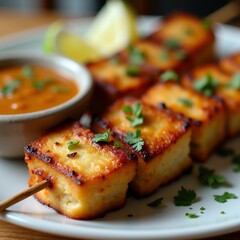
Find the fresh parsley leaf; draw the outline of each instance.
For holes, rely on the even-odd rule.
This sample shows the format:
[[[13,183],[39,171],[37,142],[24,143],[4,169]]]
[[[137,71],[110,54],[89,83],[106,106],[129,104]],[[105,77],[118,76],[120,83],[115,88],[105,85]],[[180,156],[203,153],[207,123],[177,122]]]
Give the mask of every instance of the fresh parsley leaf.
[[[175,59],[179,60],[183,60],[186,59],[187,55],[186,51],[184,50],[180,50],[176,51],[174,55]]]
[[[131,122],[130,126],[133,127],[135,127],[139,125],[143,124],[143,120],[142,109],[140,102],[135,102],[133,106],[132,107],[128,105],[126,105],[123,107],[123,111],[126,113],[130,113],[134,116],[127,116],[126,118]]]
[[[237,199],[237,196],[235,194],[227,192],[223,192],[225,193],[221,195],[214,195],[214,199],[218,202],[223,203],[227,202],[227,200],[232,199]]]
[[[196,199],[196,195],[195,191],[191,190],[189,190],[185,189],[182,185],[181,190],[178,191],[178,195],[174,197],[174,204],[177,206],[190,206]]]
[[[145,56],[144,52],[141,51],[136,47],[132,45],[130,45],[128,49],[130,59],[130,63],[136,65],[142,64],[145,60],[146,56]]]
[[[133,77],[138,76],[140,73],[140,69],[138,65],[129,65],[126,69],[126,75]]]
[[[167,51],[165,50],[163,51],[161,51],[159,57],[161,60],[166,61],[169,59],[169,55]]]
[[[222,157],[224,157],[233,156],[235,153],[234,149],[225,147],[220,147],[216,150],[216,154]]]
[[[183,105],[187,107],[192,107],[193,106],[193,102],[191,100],[184,98],[178,98],[178,101]]]
[[[221,211],[220,214],[225,214],[225,211]]]
[[[173,48],[179,48],[181,45],[179,40],[177,39],[168,39],[164,42],[165,44],[165,46],[172,49]]]
[[[199,173],[198,178],[200,182],[204,185],[209,186],[215,188],[216,188],[226,183],[226,181],[225,177],[218,175],[214,174],[215,171],[213,169],[209,169],[201,166],[199,169]]]
[[[201,206],[200,211],[202,211],[206,210],[203,206],[202,208]]]
[[[228,85],[227,83],[227,87],[237,90],[240,90],[240,73],[237,73],[233,75],[231,79],[231,81]]]
[[[185,213],[185,217],[186,216],[190,218],[198,218],[199,216],[195,213],[187,213],[189,212]]]
[[[108,142],[110,134],[110,129],[107,130],[107,131],[101,134],[96,134],[94,138],[92,138],[92,141],[97,143],[98,142]]]
[[[202,25],[205,30],[209,30],[211,28],[211,24],[209,20],[205,19],[202,20]]]
[[[113,141],[114,145],[114,148],[121,148],[123,145],[120,141],[116,140]]]
[[[133,148],[137,151],[141,151],[142,148],[144,144],[143,138],[142,140],[141,135],[141,130],[138,129],[133,132],[135,133],[130,132],[130,131],[126,133],[125,139],[126,143],[131,144]]]
[[[60,93],[66,93],[70,90],[69,89],[63,86],[52,86],[51,89],[53,92]]]
[[[214,79],[213,78],[210,74],[206,74],[204,77],[196,81],[193,85],[194,90],[198,91],[207,96],[212,96],[215,92],[218,86],[218,82]]]
[[[27,65],[24,65],[21,70],[22,71],[22,75],[27,78],[32,78],[34,75],[33,71],[31,66]]]
[[[175,71],[171,70],[169,70],[165,71],[162,75],[161,73],[160,80],[162,82],[170,81],[179,82],[179,77],[177,73]]]
[[[13,80],[5,84],[1,90],[0,88],[0,92],[2,95],[6,95],[13,94],[16,90],[16,89],[20,87],[21,81],[17,79]]]
[[[70,150],[79,145],[79,141],[77,140],[75,141],[69,141],[67,144],[68,149]]]
[[[160,207],[158,206],[161,205],[162,201],[163,201],[163,197],[162,197],[160,198],[159,198],[155,200],[154,201],[147,204],[147,206],[154,208]]]

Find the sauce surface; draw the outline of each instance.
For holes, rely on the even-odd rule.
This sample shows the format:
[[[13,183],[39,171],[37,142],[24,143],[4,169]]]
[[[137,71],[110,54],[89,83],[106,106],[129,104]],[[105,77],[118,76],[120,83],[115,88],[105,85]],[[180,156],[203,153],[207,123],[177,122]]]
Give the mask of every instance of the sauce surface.
[[[75,96],[79,90],[75,82],[63,74],[54,70],[38,66],[32,66],[26,65],[24,66],[14,66],[6,68],[0,70],[0,114],[17,114],[34,112],[54,107],[63,103],[69,100]]]

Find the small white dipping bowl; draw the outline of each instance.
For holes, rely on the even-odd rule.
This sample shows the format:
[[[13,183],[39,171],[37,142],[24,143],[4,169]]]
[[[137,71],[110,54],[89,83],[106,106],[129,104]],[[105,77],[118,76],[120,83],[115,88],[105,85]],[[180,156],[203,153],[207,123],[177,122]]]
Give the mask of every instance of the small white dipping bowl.
[[[11,115],[0,114],[0,156],[5,157],[19,157],[24,155],[24,146],[33,140],[34,140],[43,134],[49,129],[62,122],[68,119],[79,119],[88,106],[92,95],[93,83],[92,79],[86,68],[78,63],[63,57],[57,56],[50,56],[39,54],[18,54],[9,53],[0,56],[0,70],[6,67],[13,66],[21,66],[25,65],[45,67],[57,71],[63,72],[67,77],[73,79],[79,88],[78,93],[71,99],[62,104],[48,109],[35,112]]]

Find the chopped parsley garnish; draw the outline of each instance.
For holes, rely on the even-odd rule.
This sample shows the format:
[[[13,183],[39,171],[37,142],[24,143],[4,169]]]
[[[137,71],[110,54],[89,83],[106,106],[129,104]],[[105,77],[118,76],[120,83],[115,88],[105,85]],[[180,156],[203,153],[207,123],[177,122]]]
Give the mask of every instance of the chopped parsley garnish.
[[[209,186],[213,188],[216,188],[224,184],[226,184],[226,180],[225,177],[218,175],[214,174],[215,171],[213,169],[209,169],[201,166],[200,168],[199,166],[199,173],[198,178],[200,182],[204,185]]]
[[[193,102],[191,100],[184,98],[178,98],[178,101],[183,105],[187,107],[192,107],[193,106]]]
[[[175,59],[179,60],[183,60],[186,59],[187,55],[186,51],[182,50],[177,50],[179,51],[176,51],[174,55]]]
[[[0,92],[2,95],[6,95],[13,94],[18,87],[19,89],[19,87],[21,83],[21,81],[17,79],[16,79],[14,80],[13,80],[5,84],[1,90],[0,88]]]
[[[54,92],[59,93],[65,93],[69,91],[69,89],[65,87],[61,86],[52,86],[51,90]]]
[[[220,214],[225,214],[225,211],[221,211]]]
[[[185,213],[185,217],[186,216],[190,218],[198,218],[199,216],[195,213],[187,213],[189,212]]]
[[[233,156],[235,152],[234,149],[225,147],[220,147],[216,150],[216,154],[222,157],[224,157]]]
[[[131,144],[133,148],[137,151],[141,151],[144,144],[144,142],[142,138],[141,137],[141,130],[138,129],[133,132],[135,133],[130,132],[130,131],[126,133],[125,139],[126,143]]]
[[[163,200],[163,197],[159,198],[155,200],[154,201],[147,204],[147,206],[151,207],[152,208],[156,208],[160,206]]]
[[[178,195],[174,197],[174,204],[177,206],[190,206],[196,199],[196,195],[195,191],[186,189],[183,187],[180,188],[182,189],[178,191]]]
[[[237,196],[235,194],[227,192],[223,192],[225,193],[221,195],[214,195],[214,199],[218,202],[223,203],[227,202],[227,200],[232,199],[237,199]]]
[[[130,126],[133,127],[140,125],[144,122],[143,121],[142,108],[140,102],[135,102],[137,103],[134,103],[133,107],[129,106],[130,105],[125,105],[123,108],[123,110],[125,113],[132,114],[132,116],[127,116],[126,118],[131,122]]]
[[[193,84],[193,88],[197,91],[202,93],[203,94],[207,96],[212,96],[215,92],[218,86],[218,82],[214,79],[213,78],[209,73],[202,78],[198,80]]]
[[[179,77],[177,73],[175,71],[171,70],[169,70],[165,71],[162,75],[161,73],[160,80],[160,81],[164,82],[168,81],[172,81],[179,82]]]
[[[165,50],[161,52],[160,53],[159,58],[164,61],[167,61],[169,59],[169,55],[167,51]]]
[[[126,75],[133,77],[138,76],[140,73],[140,69],[138,65],[131,65],[127,67],[126,70]]]
[[[203,206],[202,208],[201,206],[200,211],[202,211],[206,210]]]
[[[202,20],[202,25],[204,29],[209,30],[211,28],[211,24],[209,20],[205,19]]]
[[[92,138],[92,141],[96,143],[99,142],[108,142],[110,134],[110,129],[107,130],[107,131],[101,134],[96,134],[94,138]]]
[[[47,85],[54,82],[54,80],[52,79],[42,79],[44,80],[37,81],[33,81],[32,84],[33,87],[38,90],[43,90],[46,86]]]
[[[167,39],[165,42],[165,46],[167,46],[169,48],[179,48],[181,45],[179,40],[177,39]]]
[[[240,90],[240,73],[237,73],[233,75],[231,79],[231,81],[228,85],[227,83],[227,87],[237,90]]]
[[[120,141],[116,140],[113,141],[114,145],[114,148],[121,148],[123,145]]]
[[[75,141],[69,141],[67,144],[67,148],[70,150],[74,148],[79,145],[79,141],[77,140]]]
[[[136,47],[132,45],[130,45],[128,49],[130,59],[130,63],[136,65],[142,64],[145,60],[146,56],[145,56],[144,52],[143,52]]]
[[[183,33],[186,35],[190,36],[194,35],[194,33],[193,29],[189,28],[185,28],[184,30],[183,28]]]
[[[28,65],[24,65],[21,70],[24,77],[28,78],[32,78],[34,75],[34,74],[32,69],[33,68]]]

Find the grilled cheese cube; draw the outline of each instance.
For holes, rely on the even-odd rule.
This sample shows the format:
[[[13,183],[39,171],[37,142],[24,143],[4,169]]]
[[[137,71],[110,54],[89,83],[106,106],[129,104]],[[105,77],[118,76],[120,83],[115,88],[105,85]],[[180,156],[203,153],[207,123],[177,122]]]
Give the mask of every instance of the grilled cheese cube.
[[[135,156],[120,149],[115,149],[111,143],[98,144],[92,141],[94,134],[81,126],[78,122],[62,126],[31,143],[25,147],[25,160],[28,166],[30,175],[29,185],[31,186],[45,179],[49,180],[52,186],[36,193],[36,197],[40,202],[73,219],[90,219],[98,217],[112,210],[117,209],[123,206],[126,200],[126,192],[128,188],[128,183],[135,177],[137,162]],[[74,146],[68,148],[68,142],[72,141]]]
[[[144,69],[139,66],[135,65],[131,65],[125,62],[120,60],[116,55],[114,57],[107,59],[102,60],[98,62],[90,63],[87,66],[95,81],[96,87],[96,93],[99,97],[99,99],[97,98],[95,102],[97,102],[100,98],[100,101],[104,101],[108,104],[124,96],[133,96],[138,97],[153,83],[151,78],[148,74],[144,72]]]
[[[226,108],[226,114],[227,136],[234,136],[240,133],[240,89],[236,89],[232,87],[233,81],[233,76],[228,74],[222,70],[218,65],[208,64],[203,66],[195,68],[189,73],[184,78],[183,84],[188,87],[196,87],[196,82],[204,81],[207,78],[211,80],[212,82],[216,82],[214,89],[210,89],[215,95],[224,101]]]
[[[225,136],[225,129],[226,125],[225,112],[224,104],[223,103],[210,98],[204,96],[190,89],[185,88],[173,82],[167,82],[163,83],[159,83],[151,87],[142,97],[142,101],[148,104],[155,106],[159,108],[166,108],[166,107],[191,119],[192,133],[191,145],[190,146],[191,151],[191,155],[193,159],[201,162],[206,161],[210,154],[215,148],[218,144],[222,142]]]
[[[176,71],[183,71],[187,66],[188,57],[185,51],[181,50],[176,50],[170,49],[161,44],[145,39],[143,39],[134,43],[118,54],[126,61],[131,62],[139,62],[143,65],[145,65],[146,71],[149,69],[149,74],[155,74],[156,70],[160,73],[167,70],[172,69]],[[154,71],[151,69],[157,69]]]
[[[192,161],[189,155],[189,146],[191,134],[191,130],[186,120],[180,117],[178,118],[169,111],[161,110],[145,104],[141,103],[142,112],[144,120],[142,125],[131,127],[129,120],[125,117],[132,117],[123,111],[124,106],[133,106],[138,100],[131,98],[127,98],[119,100],[107,109],[100,118],[95,118],[92,125],[93,131],[99,132],[103,132],[110,127],[113,137],[123,142],[124,146],[138,156],[138,169],[137,174],[130,184],[131,189],[139,198],[153,193],[161,186],[178,177],[186,170],[192,166]],[[143,139],[144,143],[143,147],[140,151],[126,140],[126,135],[130,133],[136,133],[137,129],[141,131],[140,137]]]
[[[223,70],[230,74],[234,74],[238,72],[240,72],[240,53],[236,53],[232,55],[231,55],[220,60],[220,65]]]
[[[214,46],[215,38],[213,32],[205,23],[204,25],[202,20],[192,15],[184,13],[173,13],[165,18],[157,31],[156,31],[149,37],[150,39],[158,42],[163,43],[168,47],[177,49],[179,48],[185,50],[191,59],[193,66],[215,58],[214,53]]]

